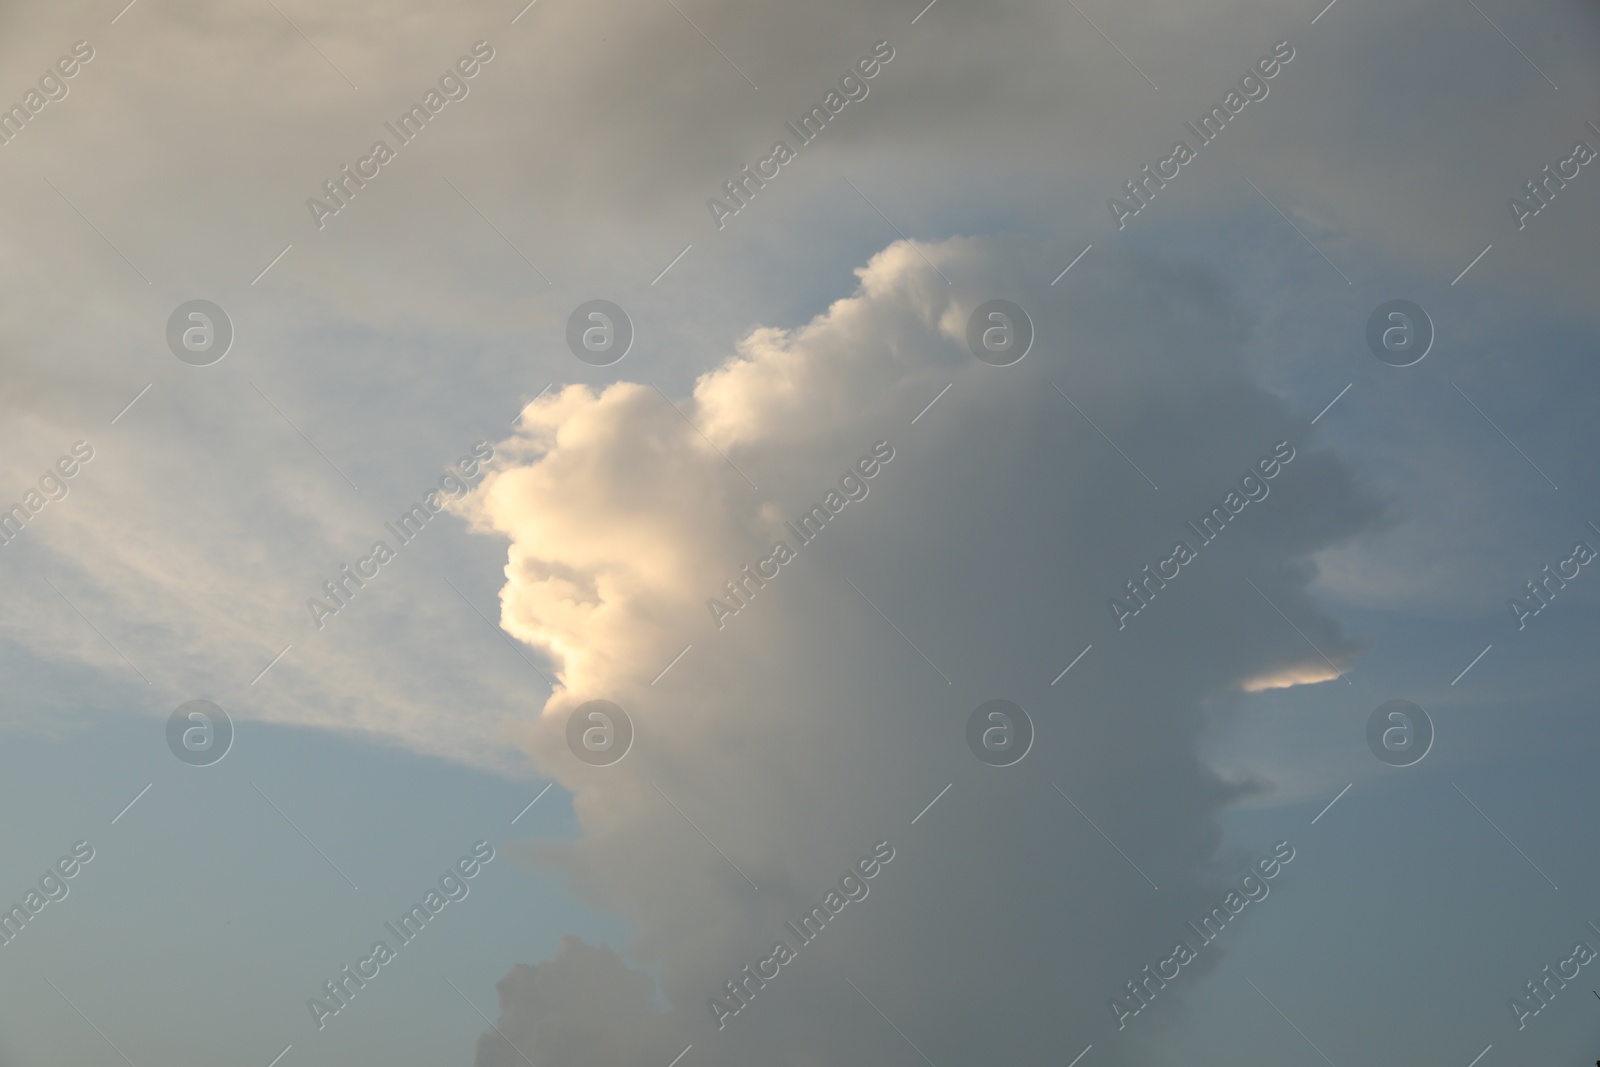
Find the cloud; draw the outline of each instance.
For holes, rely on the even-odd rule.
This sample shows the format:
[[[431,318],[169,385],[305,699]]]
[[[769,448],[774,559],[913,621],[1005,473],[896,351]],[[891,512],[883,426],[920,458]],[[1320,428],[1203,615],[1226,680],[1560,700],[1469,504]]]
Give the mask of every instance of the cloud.
[[[1249,787],[1225,783],[1197,755],[1205,701],[1255,679],[1305,671],[1305,643],[1274,606],[1329,655],[1348,662],[1359,646],[1309,602],[1310,555],[1375,522],[1380,506],[1310,442],[1309,420],[1255,383],[1240,354],[1252,327],[1221,284],[1197,267],[1109,255],[1068,294],[1048,288],[1050,253],[1021,238],[891,244],[857,272],[857,289],[799,327],[752,329],[676,410],[650,386],[570,387],[534,403],[482,487],[462,506],[478,530],[509,540],[501,623],[559,665],[558,690],[523,736],[532,758],[574,794],[582,837],[538,847],[539,862],[565,871],[577,892],[635,924],[627,955],[659,979],[671,1025],[643,1006],[641,979],[611,969],[618,996],[568,1004],[559,1020],[522,967],[502,984],[502,1010],[535,1062],[560,1064],[583,1045],[570,1032],[663,1027],[649,1055],[668,1060],[691,1041],[701,1062],[809,1063],[910,1055],[844,979],[849,978],[921,1046],[953,1059],[1061,1055],[1065,1034],[1115,1033],[1105,1001],[1210,905],[1238,857],[1217,855],[1216,814]],[[863,904],[846,910],[806,957],[719,1032],[705,1003],[803,914],[857,855],[882,838],[900,851]],[[1123,632],[1104,604],[1276,443],[1287,439],[1298,452],[1267,497],[1244,512]],[[881,440],[895,449],[872,483],[719,629],[705,604],[743,564],[763,555],[856,457]],[[1022,703],[1038,727],[1034,752],[1012,769],[982,765],[963,747],[966,715],[996,695]],[[964,350],[965,319],[978,304],[1001,293],[1030,310],[1038,340],[1021,364],[994,369]],[[589,768],[565,750],[565,719],[578,702],[603,696],[630,711],[636,748],[615,767]],[[585,973],[579,948],[531,973]],[[1088,643],[1095,647],[1058,687],[1049,682]],[[1138,870],[1110,849],[1073,803],[1135,860]],[[949,782],[953,788],[915,827],[909,820]],[[948,383],[950,391],[913,426],[910,419]]]
[[[1246,679],[1241,685],[1242,691],[1250,693],[1324,682],[1338,677],[1338,671],[1332,666],[1322,661],[1308,662],[1291,666],[1281,671]]]
[[[666,1018],[653,1007],[654,983],[645,972],[629,969],[617,951],[607,946],[591,946],[571,935],[563,937],[553,959],[536,966],[518,964],[496,984],[500,1007],[498,1029],[479,1038],[474,1067],[511,1067],[531,1062],[553,1064],[644,1064],[672,1042]],[[605,1013],[593,1010],[603,1004]]]

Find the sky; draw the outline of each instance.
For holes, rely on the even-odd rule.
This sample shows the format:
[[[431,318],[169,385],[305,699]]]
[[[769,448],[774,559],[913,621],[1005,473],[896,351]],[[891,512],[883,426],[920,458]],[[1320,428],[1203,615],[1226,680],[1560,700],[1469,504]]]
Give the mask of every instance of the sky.
[[[0,3],[0,577],[0,998],[0,1064],[556,1067],[1052,1064],[1062,1067],[1588,1064],[1600,1049],[1600,861],[1595,851],[1600,518],[1596,287],[1600,213],[1600,10],[1589,0],[878,2],[268,0]]]

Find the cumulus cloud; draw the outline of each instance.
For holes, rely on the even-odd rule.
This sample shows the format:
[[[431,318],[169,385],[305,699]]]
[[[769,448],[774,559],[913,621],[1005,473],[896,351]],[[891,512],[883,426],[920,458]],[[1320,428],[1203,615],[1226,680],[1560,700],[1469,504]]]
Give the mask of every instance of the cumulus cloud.
[[[528,1062],[537,1047],[543,1063],[621,1064],[645,1063],[673,1042],[670,1025],[654,1005],[654,983],[647,974],[629,968],[618,952],[607,946],[591,946],[571,935],[564,937],[551,961],[536,966],[519,964],[495,985],[501,1009],[496,1029],[480,1038],[474,1063],[479,1067],[491,1067]],[[597,1005],[605,1005],[605,1013],[594,1010]]]
[[[574,793],[582,838],[537,850],[589,899],[634,923],[631,977],[607,955],[612,995],[561,1000],[558,975],[593,984],[598,950],[573,947],[502,982],[502,1014],[534,1061],[561,1064],[586,1045],[571,1033],[651,1033],[663,1063],[692,1041],[702,1061],[803,1063],[916,1058],[844,979],[849,978],[921,1046],[953,1058],[1061,1055],[1075,1035],[1115,1033],[1105,1001],[1208,906],[1238,857],[1217,857],[1216,813],[1242,790],[1211,773],[1196,752],[1207,698],[1262,678],[1316,681],[1304,644],[1273,604],[1333,658],[1348,664],[1358,645],[1309,602],[1310,554],[1367,526],[1381,511],[1310,438],[1308,420],[1254,382],[1239,353],[1252,328],[1219,282],[1196,268],[1117,256],[1068,295],[1049,291],[1046,253],[1027,240],[958,239],[935,244],[894,243],[857,271],[857,289],[798,327],[753,329],[678,407],[639,383],[567,388],[532,405],[497,469],[463,507],[478,529],[510,540],[501,623],[559,664],[558,688],[524,739],[535,762]],[[899,857],[779,978],[721,1031],[706,1005],[877,840],[890,840]],[[1251,505],[1122,631],[1104,602],[1159,556],[1263,454],[1285,440],[1297,451],[1266,499]],[[849,503],[721,628],[704,602],[773,544],[876,441],[893,445],[866,498]],[[1035,752],[1005,771],[982,765],[963,746],[966,715],[997,695],[1020,702],[1038,726]],[[963,348],[967,315],[999,293],[1029,309],[1038,336],[1031,354],[1010,369],[982,365]],[[588,768],[565,750],[565,718],[581,700],[618,701],[635,721],[635,750],[613,768]],[[671,1024],[645,1005],[643,974],[658,975]],[[1138,871],[1104,844],[1074,803],[1138,862]],[[1059,687],[1049,682],[1088,643],[1095,647]],[[909,821],[949,781],[952,791],[915,827]],[[486,1036],[480,1064],[513,1062]],[[915,426],[910,419],[948,383],[952,388]]]

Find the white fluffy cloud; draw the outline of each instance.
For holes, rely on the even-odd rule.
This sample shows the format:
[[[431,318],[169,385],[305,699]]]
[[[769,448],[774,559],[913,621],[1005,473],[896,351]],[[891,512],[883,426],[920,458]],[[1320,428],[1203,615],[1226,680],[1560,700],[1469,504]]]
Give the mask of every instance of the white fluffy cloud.
[[[921,1046],[953,1059],[1058,1055],[1110,1024],[1106,1000],[1216,895],[1215,815],[1241,788],[1215,778],[1196,754],[1204,700],[1262,677],[1320,678],[1320,658],[1247,583],[1247,576],[1327,654],[1347,664],[1356,645],[1308,604],[1309,554],[1367,524],[1379,510],[1308,438],[1308,420],[1251,382],[1238,353],[1249,329],[1219,284],[1193,268],[1110,257],[1068,295],[1041,285],[1046,255],[1027,241],[955,240],[916,248],[897,241],[860,270],[858,290],[795,329],[757,328],[674,409],[649,386],[572,387],[539,400],[501,451],[508,460],[465,505],[479,529],[509,538],[502,624],[561,665],[560,687],[526,737],[534,761],[574,792],[582,838],[537,850],[590,899],[636,925],[629,955],[659,978],[670,1015],[643,1004],[641,977],[576,946],[502,984],[502,1017],[535,1063],[602,1062],[647,1030],[663,1063],[691,1042],[704,1063],[756,1055],[785,1064],[916,1057],[844,981],[852,979]],[[720,1033],[705,1002],[757,957],[874,841],[897,848],[866,901],[853,906]],[[1234,485],[1239,472],[1284,439],[1297,450],[1266,499],[1251,505],[1121,632],[1104,603]],[[719,630],[705,604],[742,565],[761,557],[860,454],[884,439],[896,450],[869,486]],[[967,314],[999,293],[1029,308],[1038,334],[1032,353],[1010,369],[982,365],[963,349]],[[1028,759],[1004,771],[981,764],[963,746],[967,713],[993,696],[1028,708],[1039,734]],[[586,767],[564,747],[568,712],[592,697],[618,701],[636,723],[635,751],[613,768]],[[1160,889],[1109,848],[1052,785],[1086,810]],[[478,1063],[498,1067],[521,1058],[486,1037]],[[565,974],[611,992],[575,1001],[563,993]],[[1058,687],[1049,681],[1089,642],[1095,648]],[[909,820],[950,781],[953,790],[915,827]],[[948,383],[952,388],[915,426],[909,420]],[[659,682],[655,676],[687,644],[692,650]]]

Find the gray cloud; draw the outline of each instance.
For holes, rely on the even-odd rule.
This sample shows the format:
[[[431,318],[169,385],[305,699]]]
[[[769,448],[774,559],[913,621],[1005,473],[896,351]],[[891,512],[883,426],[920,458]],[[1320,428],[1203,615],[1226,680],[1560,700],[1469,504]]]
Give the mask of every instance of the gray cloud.
[[[957,240],[916,250],[897,242],[861,270],[861,288],[802,327],[753,332],[723,366],[701,378],[686,414],[763,489],[758,493],[653,393],[628,384],[544,398],[528,413],[529,432],[504,447],[519,460],[486,480],[470,507],[479,526],[512,538],[503,624],[562,665],[564,683],[526,737],[534,759],[573,793],[584,837],[539,852],[585,895],[637,924],[628,954],[660,978],[672,1025],[606,998],[566,1005],[559,1025],[520,969],[502,986],[504,1015],[529,1041],[523,1053],[559,1063],[570,1031],[661,1026],[716,1063],[755,1053],[786,1064],[909,1054],[844,980],[850,977],[920,1044],[956,1057],[1070,1055],[1063,1033],[1101,1033],[1112,1019],[1105,1000],[1210,904],[1239,857],[1217,857],[1216,814],[1246,787],[1221,781],[1197,756],[1207,700],[1263,675],[1326,668],[1244,574],[1324,652],[1348,666],[1357,645],[1309,602],[1310,555],[1371,523],[1379,506],[1308,440],[1308,421],[1254,384],[1239,352],[1250,326],[1220,285],[1198,269],[1114,257],[1068,296],[1048,294],[1040,249],[1021,241]],[[720,1034],[704,1003],[802,914],[856,855],[883,838],[900,852],[860,905]],[[719,632],[701,603],[876,439],[892,441],[896,456],[795,562]],[[1298,450],[1266,499],[1248,509],[1121,633],[1103,603],[1279,440]],[[1036,350],[1012,369],[983,366],[963,349],[966,313],[997,291],[1035,309]],[[994,695],[1018,700],[1038,723],[1037,751],[1008,772],[983,766],[962,747],[966,712]],[[582,767],[565,751],[565,715],[580,701],[604,695],[631,710],[637,749],[612,769]],[[1105,844],[1052,782],[1140,864],[1159,891]],[[1058,688],[1049,681],[1087,643],[1096,647]],[[1130,458],[1124,458],[1051,386],[1059,385]],[[909,820],[950,780],[954,788],[915,828]],[[538,973],[587,972],[566,952]],[[915,427],[909,419],[948,382],[953,388]],[[849,577],[906,635],[914,649],[844,581]],[[694,648],[659,684],[651,679],[687,642]],[[1154,490],[1128,460],[1158,477]]]

